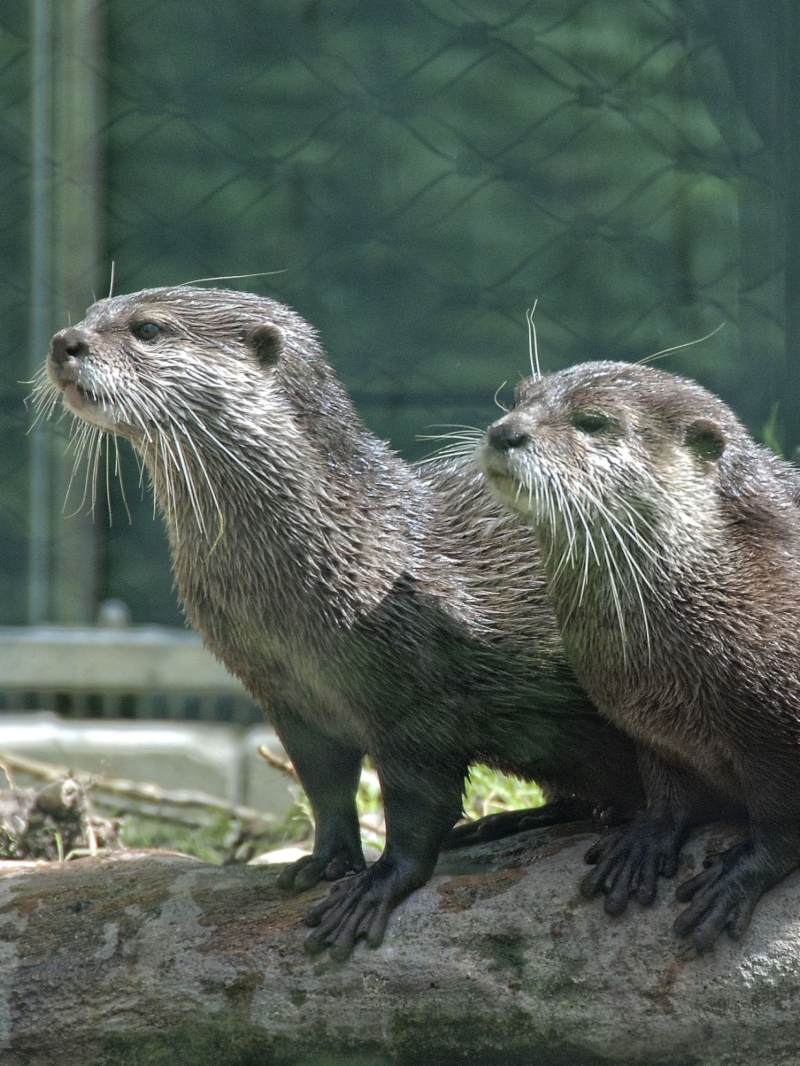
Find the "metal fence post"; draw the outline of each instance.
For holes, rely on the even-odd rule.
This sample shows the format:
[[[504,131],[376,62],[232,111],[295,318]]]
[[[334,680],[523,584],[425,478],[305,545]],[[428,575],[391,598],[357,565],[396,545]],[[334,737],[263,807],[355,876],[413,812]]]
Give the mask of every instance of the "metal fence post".
[[[75,320],[95,297],[100,255],[100,174],[101,76],[103,52],[99,0],[33,0],[32,170],[31,279],[31,365],[34,372],[40,367],[53,331]],[[60,440],[53,442],[50,427],[36,427],[31,447],[28,621],[86,622],[93,620],[97,596],[97,535],[90,515],[62,513],[73,462]]]

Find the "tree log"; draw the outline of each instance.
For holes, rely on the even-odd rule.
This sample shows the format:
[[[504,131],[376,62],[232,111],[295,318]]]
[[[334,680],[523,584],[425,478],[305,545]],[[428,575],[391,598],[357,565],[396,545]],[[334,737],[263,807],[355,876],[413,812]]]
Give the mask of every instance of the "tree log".
[[[445,854],[431,882],[396,909],[383,946],[374,951],[361,944],[344,964],[304,952],[302,915],[327,887],[290,897],[275,888],[276,867],[215,867],[181,855],[150,852],[49,864],[2,863],[0,876],[0,1062],[5,1066],[215,1066],[432,1064],[584,1066],[607,1063],[676,1066],[796,1066],[800,1058],[800,930],[797,873],[763,898],[743,942],[721,941],[708,955],[692,956],[675,938],[670,925],[681,908],[666,882],[654,907],[610,920],[599,901],[582,901],[576,888],[592,833],[559,827]],[[678,877],[698,869],[707,848],[718,849],[733,838],[727,829],[716,827],[691,841]]]

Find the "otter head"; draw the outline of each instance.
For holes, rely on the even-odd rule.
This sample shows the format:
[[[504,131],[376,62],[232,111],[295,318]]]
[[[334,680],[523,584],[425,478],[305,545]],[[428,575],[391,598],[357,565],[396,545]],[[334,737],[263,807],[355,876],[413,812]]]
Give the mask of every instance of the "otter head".
[[[269,407],[280,402],[279,391],[270,380],[282,355],[293,340],[310,343],[312,360],[316,354],[309,328],[285,307],[251,294],[186,286],[158,289],[102,300],[90,307],[83,321],[54,335],[45,369],[50,383],[63,394],[64,404],[71,412],[98,429],[128,437],[138,445],[158,437],[158,428],[185,422],[231,418],[231,399],[248,407]]]
[[[603,362],[583,364],[520,384],[513,408],[487,430],[475,457],[495,494],[506,506],[528,518],[538,533],[553,589],[571,611],[592,590],[611,604],[622,625],[627,601],[635,605],[668,594],[675,568],[703,554],[712,555],[727,523],[726,499],[742,495],[747,464],[758,450],[724,404],[697,384],[646,366]]]
[[[508,506],[529,518],[545,535],[556,536],[559,529],[574,536],[579,529],[602,529],[614,539],[622,528],[636,528],[642,536],[669,512],[672,521],[684,505],[687,512],[715,484],[731,435],[744,432],[722,402],[696,384],[649,367],[619,363],[585,363],[558,373],[526,381],[518,387],[513,408],[487,430],[475,457],[497,496]],[[663,496],[677,497],[673,509]]]
[[[245,292],[182,286],[144,291],[102,300],[90,307],[81,323],[56,333],[34,396],[48,415],[61,395],[66,408],[84,423],[77,435],[77,465],[86,450],[96,456],[101,433],[128,438],[145,461],[167,519],[188,508],[208,539],[222,526],[223,498],[229,512],[239,500],[260,508],[268,494],[302,500],[314,508],[326,490],[326,478],[340,456],[351,457],[356,449],[341,436],[358,431],[358,420],[307,323],[283,304]]]

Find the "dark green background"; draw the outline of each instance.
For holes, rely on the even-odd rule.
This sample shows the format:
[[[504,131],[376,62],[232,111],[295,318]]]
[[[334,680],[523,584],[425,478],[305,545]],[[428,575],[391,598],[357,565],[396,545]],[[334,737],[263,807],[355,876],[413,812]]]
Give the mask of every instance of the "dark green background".
[[[271,276],[230,283],[277,297],[293,305],[319,329],[332,361],[370,426],[412,459],[429,450],[416,436],[443,422],[484,426],[495,415],[494,390],[528,373],[525,310],[536,300],[541,359],[546,370],[598,356],[635,359],[725,327],[711,339],[664,362],[721,393],[760,436],[778,402],[776,431],[784,449],[796,445],[797,363],[785,259],[794,229],[790,158],[795,105],[785,43],[796,22],[796,3],[777,2],[765,13],[741,1],[674,4],[665,0],[348,2],[277,0],[113,0],[104,5],[107,45],[101,63],[105,88],[103,246],[108,275],[116,262],[116,292],[210,276],[275,271]],[[27,462],[22,380],[27,372],[29,201],[28,11],[14,0],[0,0],[0,302],[2,381],[0,412],[0,623],[25,621]],[[135,501],[132,526],[117,505],[114,525],[103,535],[99,597],[118,596],[130,603],[135,620],[179,623],[163,535],[148,499],[137,503],[133,462],[125,477]]]

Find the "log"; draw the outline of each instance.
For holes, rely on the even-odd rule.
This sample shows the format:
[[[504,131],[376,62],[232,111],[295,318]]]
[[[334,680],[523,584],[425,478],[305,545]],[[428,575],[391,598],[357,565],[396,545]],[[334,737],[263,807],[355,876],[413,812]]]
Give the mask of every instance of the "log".
[[[302,914],[327,888],[287,897],[275,885],[277,868],[250,866],[215,867],[176,853],[133,853],[50,864],[4,863],[0,872],[0,1062],[5,1066],[145,1066],[260,1066],[295,1063],[305,1066],[468,1063],[473,1066],[594,1066],[603,1063],[675,1066],[790,1066],[800,1061],[800,925],[797,873],[764,898],[742,943],[723,940],[703,957],[683,950],[669,928],[679,910],[668,884],[650,910],[633,905],[622,919],[608,919],[599,901],[583,901],[575,890],[592,832],[573,826],[532,832],[444,855],[431,882],[396,909],[383,945],[374,951],[361,944],[344,964],[304,952]],[[710,847],[727,846],[733,832],[716,826],[690,842],[679,876],[689,876]]]

